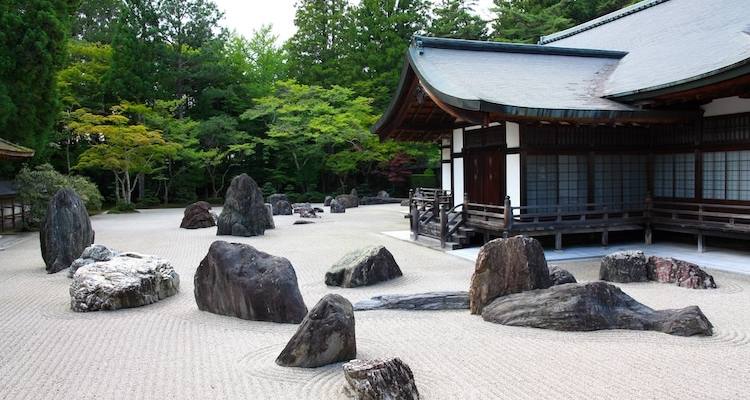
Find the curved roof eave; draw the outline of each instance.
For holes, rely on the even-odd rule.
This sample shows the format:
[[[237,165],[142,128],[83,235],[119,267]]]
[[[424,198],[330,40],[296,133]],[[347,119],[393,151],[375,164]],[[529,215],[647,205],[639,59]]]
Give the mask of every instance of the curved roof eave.
[[[409,70],[413,68],[409,59],[407,50],[407,55],[402,69],[400,81],[389,105],[381,116],[372,127],[370,131],[376,134],[394,117],[397,110],[397,105],[402,101],[402,97],[406,94],[405,92],[407,85],[407,81],[409,77]]]

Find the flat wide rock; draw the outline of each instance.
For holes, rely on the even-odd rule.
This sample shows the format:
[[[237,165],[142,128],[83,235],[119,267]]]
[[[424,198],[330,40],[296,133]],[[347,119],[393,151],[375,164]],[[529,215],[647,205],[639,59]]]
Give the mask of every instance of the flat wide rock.
[[[265,205],[263,196],[256,182],[246,174],[242,174],[233,178],[225,197],[225,203],[217,222],[217,235],[250,236],[263,235],[265,231],[274,222],[269,220],[269,213]]]
[[[70,288],[71,304],[72,310],[80,312],[104,310],[113,310],[147,305],[176,294],[179,290],[179,276],[175,271],[169,261],[155,256],[132,253],[123,253],[105,261],[97,261],[80,267],[74,274]]]
[[[647,262],[645,255],[642,251],[620,251],[608,255],[602,258],[600,266],[599,279],[605,281],[624,283],[648,281]]]
[[[593,282],[581,284],[565,284],[545,289],[524,292],[497,298],[482,311],[483,320],[505,325],[529,327],[566,331],[588,331],[610,329],[651,330],[679,336],[712,335],[712,325],[697,306],[692,306],[681,309],[656,311],[638,302],[614,285],[604,282]]]
[[[74,190],[68,188],[64,188],[57,191],[48,204],[47,213],[39,232],[41,251],[47,273],[55,273],[70,267],[73,261],[78,258],[86,248],[94,242],[94,234],[86,207],[84,203]]]
[[[370,246],[350,252],[342,258],[329,269],[325,276],[325,283],[330,286],[353,287],[365,286],[392,279],[402,276],[402,273],[392,254],[383,246]]]
[[[260,251],[249,245],[222,241],[215,241],[210,247],[208,253],[199,265],[194,277],[194,293],[197,305],[200,310],[244,319],[288,323],[300,323],[308,312],[299,290],[296,274],[292,265],[286,258],[274,256]]]
[[[495,239],[483,245],[480,249],[475,266],[475,270],[471,280],[469,292],[471,314],[480,314],[485,306],[498,297],[529,290],[546,288],[551,285],[550,276],[542,246],[536,239],[518,236],[505,239]]]
[[[399,295],[387,295],[377,296],[370,299],[361,301],[354,304],[354,311],[361,311],[387,309],[416,310],[450,310],[469,309],[469,296],[467,291],[458,291],[456,292],[431,292],[415,294]]]
[[[345,392],[352,398],[360,400],[415,400],[420,398],[413,374],[409,366],[398,357],[382,359],[366,360],[353,360],[343,365],[344,374],[346,381]]]
[[[359,205],[359,198],[358,196],[349,194],[349,195],[343,194],[345,195],[340,195],[336,196],[335,200],[344,206],[346,209],[358,207]]]
[[[296,332],[276,360],[277,365],[289,367],[298,367],[313,368],[356,358],[355,320],[352,305],[348,300],[338,294],[327,294],[313,307],[304,319]]]
[[[203,201],[199,201],[190,205],[185,209],[183,218],[181,222],[180,228],[189,229],[198,229],[216,226],[216,222],[212,213],[211,205],[207,202]]]

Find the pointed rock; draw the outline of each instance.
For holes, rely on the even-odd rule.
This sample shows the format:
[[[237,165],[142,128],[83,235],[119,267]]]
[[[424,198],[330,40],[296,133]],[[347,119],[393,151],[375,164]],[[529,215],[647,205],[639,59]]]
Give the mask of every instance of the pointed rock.
[[[70,267],[73,261],[81,256],[82,252],[94,242],[94,234],[86,207],[84,203],[74,190],[66,187],[58,191],[49,202],[46,215],[40,230],[40,239],[41,251],[48,273],[55,273]]]

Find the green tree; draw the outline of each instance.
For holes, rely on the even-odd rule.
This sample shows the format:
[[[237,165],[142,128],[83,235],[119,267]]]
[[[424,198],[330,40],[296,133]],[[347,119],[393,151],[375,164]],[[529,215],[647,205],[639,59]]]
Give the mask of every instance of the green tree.
[[[103,112],[111,106],[106,103],[106,90],[103,80],[110,67],[112,56],[112,51],[110,45],[72,40],[67,45],[68,52],[67,63],[59,72],[57,76],[57,86],[63,111],[71,111],[78,108],[87,108]]]
[[[347,0],[300,0],[297,4],[295,20],[297,31],[287,42],[289,57],[290,75],[299,82],[305,84],[313,84],[326,87],[342,83],[342,66],[350,44],[349,26],[349,8]]]
[[[475,2],[471,0],[440,0],[433,12],[435,16],[428,30],[428,34],[432,36],[449,38],[473,40],[487,40],[487,25],[489,24],[474,12]]]
[[[103,44],[110,44],[114,35],[116,24],[120,11],[123,6],[123,0],[89,0],[85,1],[81,1],[79,6],[75,12],[71,29],[71,36],[76,39],[89,42],[93,42]]]
[[[238,128],[238,121],[233,117],[226,115],[212,117],[202,122],[198,128],[198,136],[200,147],[196,154],[209,179],[213,197],[218,197],[225,186],[228,175],[232,168],[238,166],[248,157],[255,153],[256,140],[247,133]]]
[[[37,159],[43,159],[47,157],[48,144],[53,136],[54,124],[58,109],[57,92],[55,86],[56,73],[64,61],[66,36],[69,29],[70,17],[77,4],[76,0],[5,0],[0,3],[0,130],[4,138],[36,150]]]
[[[579,0],[575,1],[563,0],[494,0],[495,6],[492,10],[498,15],[493,24],[493,39],[500,41],[530,43],[536,43],[541,36],[550,34],[585,22],[635,2],[634,0]]]
[[[144,176],[155,172],[162,168],[165,158],[175,153],[178,145],[165,141],[160,131],[150,129],[142,124],[134,124],[124,113],[128,105],[112,107],[112,114],[104,115],[93,114],[84,109],[80,109],[75,112],[73,121],[69,123],[69,127],[76,135],[87,138],[93,143],[79,158],[75,168],[82,170],[97,169],[112,172],[115,180],[115,199],[126,204],[132,204],[132,194],[139,182]]]

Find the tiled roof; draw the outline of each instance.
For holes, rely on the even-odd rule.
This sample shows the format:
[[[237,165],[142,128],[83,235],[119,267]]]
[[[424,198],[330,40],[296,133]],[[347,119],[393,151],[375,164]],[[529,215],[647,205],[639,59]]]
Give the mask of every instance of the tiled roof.
[[[28,148],[21,146],[15,144],[0,138],[0,159],[6,158],[4,159],[28,158],[33,157],[34,151]]]

